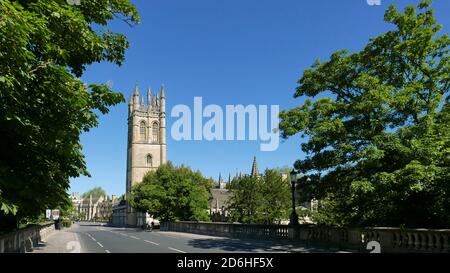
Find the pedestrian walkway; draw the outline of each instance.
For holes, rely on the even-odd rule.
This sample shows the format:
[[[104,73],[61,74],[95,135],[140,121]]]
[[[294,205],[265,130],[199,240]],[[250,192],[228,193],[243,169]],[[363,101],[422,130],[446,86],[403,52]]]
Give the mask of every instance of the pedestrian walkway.
[[[61,230],[55,230],[41,242],[40,241],[38,246],[34,248],[32,253],[78,253],[82,252],[81,245],[78,238],[77,234],[72,230],[73,226],[70,228],[65,228]]]

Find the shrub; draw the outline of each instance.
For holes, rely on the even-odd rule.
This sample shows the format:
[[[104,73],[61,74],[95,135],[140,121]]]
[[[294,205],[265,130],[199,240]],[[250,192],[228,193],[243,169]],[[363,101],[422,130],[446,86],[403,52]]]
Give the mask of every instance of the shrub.
[[[62,219],[62,223],[61,221],[62,226],[68,228],[72,225],[72,221],[69,219]]]

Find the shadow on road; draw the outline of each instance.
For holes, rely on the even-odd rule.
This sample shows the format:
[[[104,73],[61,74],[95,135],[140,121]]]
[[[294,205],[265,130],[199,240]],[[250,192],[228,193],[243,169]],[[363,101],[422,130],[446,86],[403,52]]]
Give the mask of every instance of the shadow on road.
[[[223,239],[194,239],[188,242],[189,245],[195,248],[208,249],[220,249],[224,251],[231,252],[284,252],[288,251],[295,246],[289,245],[266,241],[263,242],[259,241],[244,241],[237,239],[231,239],[225,238]]]

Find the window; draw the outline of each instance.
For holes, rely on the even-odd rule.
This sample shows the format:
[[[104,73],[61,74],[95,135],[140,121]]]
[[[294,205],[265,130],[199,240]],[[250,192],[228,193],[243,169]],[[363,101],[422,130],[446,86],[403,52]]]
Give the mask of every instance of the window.
[[[141,140],[145,140],[147,139],[146,134],[146,125],[145,121],[142,121],[140,124],[140,138]]]
[[[152,155],[148,154],[150,155],[147,155],[146,162],[148,166],[152,166]]]
[[[159,126],[157,122],[154,122],[152,126],[153,134],[153,141],[157,143],[159,142]]]

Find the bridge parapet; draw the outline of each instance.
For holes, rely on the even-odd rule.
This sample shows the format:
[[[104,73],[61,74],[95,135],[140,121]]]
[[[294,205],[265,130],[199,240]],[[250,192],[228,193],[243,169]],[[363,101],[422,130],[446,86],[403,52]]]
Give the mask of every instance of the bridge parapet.
[[[54,223],[47,223],[45,224],[41,224],[19,230],[6,234],[0,236],[0,253],[22,253],[33,250],[33,246],[38,245],[39,241],[43,240],[47,236],[54,230]]]
[[[269,240],[285,240],[303,243],[310,245],[337,248],[343,250],[369,251],[365,248],[369,242],[376,241],[380,244],[381,252],[388,253],[406,253],[410,252],[433,253],[450,253],[450,229],[408,229],[380,227],[374,228],[349,228],[313,226],[315,225],[293,227],[284,225],[266,225],[223,223],[191,222],[180,222],[165,222],[161,223],[161,231],[168,231],[181,232],[223,237]]]

